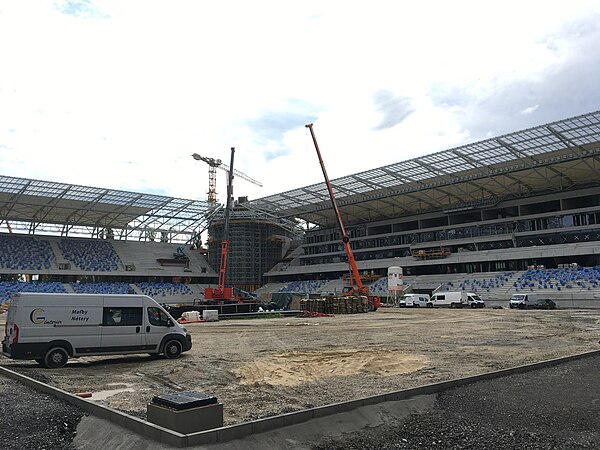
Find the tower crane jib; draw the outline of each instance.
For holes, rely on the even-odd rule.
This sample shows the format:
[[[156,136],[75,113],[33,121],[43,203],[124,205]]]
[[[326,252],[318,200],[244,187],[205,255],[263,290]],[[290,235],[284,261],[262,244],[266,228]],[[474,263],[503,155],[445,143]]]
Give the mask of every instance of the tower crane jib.
[[[228,173],[230,169],[228,165],[223,163],[220,159],[218,159],[202,156],[193,152],[192,156],[195,160],[204,161],[209,167],[209,179],[208,202],[213,205],[217,205],[216,178],[216,167]],[[233,169],[233,175],[247,181],[260,187],[263,187],[262,183],[235,169]]]

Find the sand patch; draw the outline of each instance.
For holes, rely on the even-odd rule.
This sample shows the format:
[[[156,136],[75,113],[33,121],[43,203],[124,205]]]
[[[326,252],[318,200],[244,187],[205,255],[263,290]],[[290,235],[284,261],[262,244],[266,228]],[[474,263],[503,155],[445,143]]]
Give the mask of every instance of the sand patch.
[[[242,384],[264,383],[273,385],[292,386],[297,384],[314,382],[326,377],[345,376],[364,374],[383,376],[391,376],[414,372],[426,366],[429,361],[424,355],[393,351],[375,350],[329,350],[331,351],[311,352],[294,351],[261,358],[241,366],[234,370],[235,374],[239,377]]]

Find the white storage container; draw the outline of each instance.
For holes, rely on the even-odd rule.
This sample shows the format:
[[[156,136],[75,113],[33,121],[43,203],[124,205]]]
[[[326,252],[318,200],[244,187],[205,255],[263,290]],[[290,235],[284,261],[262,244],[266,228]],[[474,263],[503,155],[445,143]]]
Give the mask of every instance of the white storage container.
[[[203,320],[206,321],[218,321],[218,311],[216,310],[204,310],[202,313]]]
[[[199,321],[200,319],[200,312],[198,311],[186,311],[182,313],[182,318],[186,321]]]

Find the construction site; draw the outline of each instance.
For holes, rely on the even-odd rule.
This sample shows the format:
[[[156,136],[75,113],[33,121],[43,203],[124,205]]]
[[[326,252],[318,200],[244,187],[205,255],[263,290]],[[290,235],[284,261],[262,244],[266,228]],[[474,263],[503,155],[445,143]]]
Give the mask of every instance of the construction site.
[[[410,309],[386,308],[371,313],[314,318],[282,318],[222,321],[187,325],[193,339],[193,349],[175,361],[141,355],[106,357],[88,357],[72,361],[62,370],[45,370],[33,362],[3,361],[4,367],[71,393],[91,392],[89,400],[146,420],[146,408],[154,396],[192,390],[214,395],[223,406],[225,426],[308,409],[523,365],[598,350],[600,345],[600,311],[580,310],[547,311]]]
[[[599,163],[600,116],[597,112],[405,162],[404,176],[392,166],[330,181],[311,123],[307,125],[323,173],[324,183],[252,201],[233,198],[233,176],[251,178],[234,169],[234,147],[229,166],[215,159],[192,155],[210,166],[209,201],[194,201],[7,177],[0,179],[0,198],[3,208],[1,305],[0,321],[4,329],[2,371],[5,378],[57,397],[78,412],[71,426],[77,449],[76,430],[96,417],[164,446],[240,445],[288,426],[313,426],[314,435],[287,448],[346,448],[323,439],[342,439],[348,433],[363,433],[387,420],[401,423],[407,412],[395,402],[416,402],[420,413],[434,412],[449,389],[553,367],[572,360],[596,361],[600,340],[600,274],[597,247],[600,237],[600,184],[588,182]],[[228,173],[225,206],[216,203],[214,174],[217,167]],[[570,448],[595,448],[599,436],[585,428]],[[423,295],[424,303],[401,308],[404,294]],[[402,409],[393,413],[362,417],[366,407]],[[517,427],[525,442],[532,442],[525,425],[510,422],[505,432]],[[512,151],[505,141],[527,148],[536,158]],[[552,174],[571,181],[567,188],[556,190]],[[527,196],[511,181],[516,177],[527,180]],[[207,249],[201,247],[200,235],[208,231]],[[41,202],[52,205],[44,209],[44,222],[39,221]],[[58,199],[46,193],[49,189],[63,192]],[[354,423],[352,430],[331,424]],[[85,434],[95,442],[92,425]],[[11,385],[5,380],[3,391],[7,396]]]

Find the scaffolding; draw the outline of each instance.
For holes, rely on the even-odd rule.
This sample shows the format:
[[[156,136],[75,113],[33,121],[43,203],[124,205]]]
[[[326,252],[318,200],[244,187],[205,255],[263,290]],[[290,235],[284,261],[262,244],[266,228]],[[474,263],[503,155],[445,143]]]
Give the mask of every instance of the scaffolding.
[[[229,224],[229,239],[228,262],[226,277],[227,285],[243,289],[251,292],[266,283],[264,273],[269,271],[280,261],[292,242],[292,233],[273,223],[265,220],[244,218],[236,220],[234,212]],[[219,219],[213,222],[208,229],[209,236],[208,243],[208,260],[211,267],[219,267],[219,262],[221,241],[223,233],[224,221]]]

